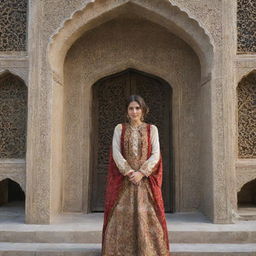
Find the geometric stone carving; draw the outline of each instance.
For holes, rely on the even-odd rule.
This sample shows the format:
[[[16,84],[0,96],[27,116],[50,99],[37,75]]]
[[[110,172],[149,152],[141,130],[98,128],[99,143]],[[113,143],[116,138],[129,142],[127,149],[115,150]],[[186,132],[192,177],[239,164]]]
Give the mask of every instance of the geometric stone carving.
[[[246,77],[242,79],[237,88],[238,106],[238,152],[239,158],[256,158],[256,72],[252,72]]]
[[[0,144],[0,158],[25,158],[26,146],[26,132],[27,110],[27,88],[24,83],[24,82],[12,75],[8,74],[0,79]]]
[[[238,53],[255,53],[256,51],[256,18],[255,20],[256,12],[256,1],[254,0],[238,0],[237,3],[237,47]]]
[[[3,1],[0,1],[0,51],[26,51],[26,31],[27,21],[26,23],[27,17],[27,0],[7,0]]]
[[[104,1],[98,0],[89,0],[82,8],[77,10],[67,19],[63,22],[56,32],[56,33],[51,36],[47,51],[52,73],[56,76],[61,85],[63,81],[62,67],[68,50],[71,46],[82,34],[86,32],[88,28],[92,29],[96,23],[99,27],[99,25],[106,22],[118,14],[118,16],[124,14],[126,15],[130,13],[144,18],[150,10],[156,17],[155,22],[161,25],[165,24],[160,17],[166,19],[166,25],[169,21],[173,26],[173,30],[176,31],[178,36],[180,32],[182,37],[185,41],[188,39],[188,43],[194,45],[195,52],[199,49],[203,50],[198,55],[202,63],[202,77],[208,77],[211,69],[213,58],[213,45],[208,33],[197,20],[190,16],[171,1],[162,1],[159,5],[159,1],[137,0],[108,0]],[[100,17],[108,11],[112,15],[105,15],[103,19],[98,17]],[[94,19],[95,23],[91,24]],[[107,4],[108,9],[105,8]],[[189,41],[190,38],[194,40]],[[134,8],[130,8],[131,5]]]

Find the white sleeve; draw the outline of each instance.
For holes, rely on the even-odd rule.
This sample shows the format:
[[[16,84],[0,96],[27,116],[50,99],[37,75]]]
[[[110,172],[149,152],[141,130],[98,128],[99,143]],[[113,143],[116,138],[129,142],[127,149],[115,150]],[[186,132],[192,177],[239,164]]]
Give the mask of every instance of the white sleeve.
[[[158,130],[156,126],[155,125],[151,125],[150,134],[150,136],[152,148],[151,156],[143,163],[139,170],[141,172],[147,177],[152,173],[153,169],[159,160],[160,158],[160,147]]]
[[[121,138],[122,128],[122,124],[118,124],[115,128],[112,142],[113,158],[121,174],[125,176],[132,169],[128,163],[124,158],[121,152]]]

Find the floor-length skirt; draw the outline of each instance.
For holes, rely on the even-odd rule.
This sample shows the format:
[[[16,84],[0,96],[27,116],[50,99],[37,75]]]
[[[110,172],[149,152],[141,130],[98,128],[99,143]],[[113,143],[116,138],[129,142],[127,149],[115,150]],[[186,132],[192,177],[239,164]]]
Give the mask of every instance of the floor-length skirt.
[[[141,181],[140,185],[135,185],[126,177],[123,182],[123,186],[119,196],[118,201],[111,214],[110,215],[108,224],[106,228],[105,237],[103,243],[102,256],[168,256],[169,254],[164,237],[164,233],[155,211],[154,204],[154,200],[148,179],[144,177]]]

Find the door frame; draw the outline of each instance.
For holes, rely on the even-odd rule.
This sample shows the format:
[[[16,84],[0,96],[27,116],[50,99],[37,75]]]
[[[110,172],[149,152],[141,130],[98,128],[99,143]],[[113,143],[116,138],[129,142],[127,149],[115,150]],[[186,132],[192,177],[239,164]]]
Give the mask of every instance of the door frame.
[[[91,88],[92,102],[91,106],[92,106],[91,112],[92,122],[92,127],[90,137],[91,135],[91,143],[90,148],[92,153],[91,157],[90,170],[90,179],[91,181],[89,185],[90,186],[89,199],[90,210],[92,213],[93,190],[95,185],[94,184],[97,175],[92,171],[96,168],[95,164],[96,164],[98,148],[97,142],[98,134],[95,132],[98,131],[98,119],[97,121],[98,110],[97,85],[98,85],[106,80],[119,76],[123,75],[129,72],[134,72],[146,77],[151,78],[157,80],[163,84],[167,85],[170,89],[169,106],[169,142],[170,156],[169,160],[170,162],[169,166],[170,178],[169,188],[170,196],[169,200],[170,204],[170,212],[176,212],[176,193],[175,193],[177,185],[175,181],[175,174],[174,151],[173,132],[173,128],[172,97],[173,93],[171,85],[168,82],[161,78],[155,75],[145,72],[132,68],[127,68],[127,69],[111,74],[99,79],[93,84]]]

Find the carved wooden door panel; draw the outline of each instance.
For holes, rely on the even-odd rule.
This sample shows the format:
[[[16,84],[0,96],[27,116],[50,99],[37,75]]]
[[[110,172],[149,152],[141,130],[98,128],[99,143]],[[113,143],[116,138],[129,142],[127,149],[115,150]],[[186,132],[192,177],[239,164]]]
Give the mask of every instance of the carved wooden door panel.
[[[171,141],[170,130],[171,132],[170,125],[171,121],[170,116],[170,86],[164,81],[148,75],[145,75],[141,72],[132,72],[130,76],[131,78],[131,94],[137,94],[142,96],[149,108],[149,113],[146,122],[154,124],[158,127],[160,144],[160,148],[163,160],[163,182],[162,189],[163,197],[165,205],[165,209],[168,213],[174,208],[170,205],[174,202],[172,201],[170,196],[175,192],[170,189],[175,187],[171,185],[171,181],[173,181],[173,177],[171,177],[172,172],[170,169],[170,165],[172,162],[170,149]]]
[[[125,103],[130,91],[129,73],[124,72],[102,79],[93,86],[93,127],[93,136],[91,149],[93,150],[92,173],[93,180],[92,189],[92,194],[91,211],[103,211],[104,207],[104,196],[107,174],[107,170],[109,158],[109,150],[112,142],[112,138],[115,125],[124,122]]]
[[[173,202],[172,198],[174,198],[171,184],[172,174],[170,163],[172,163],[172,158],[170,150],[171,141],[170,130],[170,86],[164,81],[135,70],[130,69],[123,72],[99,80],[93,87],[93,111],[94,115],[93,120],[93,134],[92,141],[93,159],[91,167],[93,176],[91,210],[94,211],[103,211],[104,201],[104,195],[107,173],[109,150],[112,141],[113,131],[116,124],[124,122],[125,118],[125,102],[127,97],[132,94],[139,94],[144,98],[150,109],[149,116],[145,121],[154,124],[158,127],[159,131],[161,150],[163,158],[164,175],[163,182],[163,195],[165,203],[166,211],[171,211]]]

